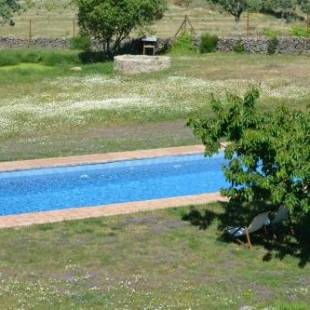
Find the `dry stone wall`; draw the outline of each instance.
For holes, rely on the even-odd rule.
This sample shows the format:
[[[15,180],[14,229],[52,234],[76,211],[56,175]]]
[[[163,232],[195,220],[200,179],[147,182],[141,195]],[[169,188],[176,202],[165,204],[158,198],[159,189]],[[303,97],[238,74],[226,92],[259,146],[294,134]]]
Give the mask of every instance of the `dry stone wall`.
[[[62,49],[70,47],[70,39],[35,38],[30,41],[26,39],[20,39],[12,37],[0,37],[0,49],[11,48],[25,48],[29,47],[33,48]],[[266,54],[268,51],[269,40],[264,38],[243,38],[239,39],[235,38],[219,38],[217,50],[223,52],[231,52],[236,44],[241,41],[246,52],[251,53],[255,53]],[[310,55],[310,38],[292,38],[288,37],[286,38],[280,38],[277,46],[275,52],[281,54],[303,54]],[[142,48],[141,38],[124,41],[122,48],[122,54],[141,54]],[[159,54],[167,51],[174,41],[171,37],[167,39],[159,39],[157,44],[156,51]],[[94,41],[93,44],[94,49],[100,50],[100,44]],[[200,43],[200,39],[198,37],[195,41],[195,45],[198,47]]]
[[[245,52],[252,53],[256,53],[265,54],[268,52],[269,40],[267,39],[245,38],[241,39],[231,38],[221,38],[218,42],[217,50],[224,52],[229,52],[233,50],[235,45],[241,42],[244,48]],[[282,54],[306,54],[310,55],[310,38],[279,38],[278,43],[275,49],[275,53]]]

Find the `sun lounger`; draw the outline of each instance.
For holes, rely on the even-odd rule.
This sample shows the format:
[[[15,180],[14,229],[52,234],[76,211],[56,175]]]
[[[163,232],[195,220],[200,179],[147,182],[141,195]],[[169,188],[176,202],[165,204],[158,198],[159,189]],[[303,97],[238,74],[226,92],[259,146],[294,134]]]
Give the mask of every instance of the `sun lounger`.
[[[279,224],[287,220],[288,220],[288,212],[287,208],[283,205],[281,205],[275,215],[271,222],[272,225]]]
[[[270,225],[269,212],[265,212],[260,214],[255,217],[254,218],[248,227],[228,227],[226,230],[229,235],[233,238],[242,243],[240,239],[239,238],[245,235],[247,239],[247,243],[250,249],[252,246],[250,237],[250,233],[251,234],[259,230],[268,225]]]

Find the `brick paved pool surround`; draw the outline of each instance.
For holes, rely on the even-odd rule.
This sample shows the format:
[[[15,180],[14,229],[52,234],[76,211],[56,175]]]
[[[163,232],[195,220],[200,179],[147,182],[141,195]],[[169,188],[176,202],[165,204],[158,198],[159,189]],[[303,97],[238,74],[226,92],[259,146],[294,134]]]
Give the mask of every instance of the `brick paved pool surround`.
[[[203,204],[218,201],[228,201],[218,193],[206,194],[154,200],[125,203],[100,206],[69,209],[7,216],[0,216],[0,229],[25,226],[37,224],[52,223],[64,221],[108,216],[124,214],[161,209],[173,207],[181,207],[193,204]],[[67,166],[83,165],[88,164],[96,164],[117,161],[126,160],[143,159],[157,157],[197,154],[204,152],[204,147],[200,145],[188,146],[136,151],[108,153],[104,154],[87,155],[55,158],[29,160],[9,162],[0,162],[0,172],[6,172],[20,170]]]

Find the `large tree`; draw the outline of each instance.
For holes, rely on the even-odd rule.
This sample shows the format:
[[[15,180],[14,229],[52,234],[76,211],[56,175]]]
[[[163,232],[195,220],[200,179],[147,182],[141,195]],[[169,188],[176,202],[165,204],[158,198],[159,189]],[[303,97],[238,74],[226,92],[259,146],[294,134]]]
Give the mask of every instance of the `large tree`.
[[[230,162],[224,169],[225,178],[232,184],[229,188],[223,190],[223,194],[236,201],[249,203],[253,206],[266,205],[276,208],[282,204],[289,209],[293,219],[298,222],[303,216],[310,213],[310,108],[305,111],[291,111],[284,107],[277,109],[274,113],[262,114],[257,111],[256,104],[259,94],[257,90],[252,90],[242,98],[230,96],[224,101],[212,99],[212,107],[214,114],[212,118],[194,118],[189,121],[189,125],[193,128],[195,135],[201,138],[203,143],[206,147],[206,154],[211,155],[217,152],[223,139],[230,143],[225,150],[225,158]]]
[[[18,11],[21,7],[19,1],[20,0],[0,0],[0,24],[3,24],[8,22],[12,20],[13,14]]]
[[[105,52],[111,55],[119,48],[122,41],[136,28],[145,26],[162,17],[166,7],[166,0],[77,0],[78,8],[79,9],[78,14],[79,23],[82,34],[86,34],[91,36],[102,42]]]

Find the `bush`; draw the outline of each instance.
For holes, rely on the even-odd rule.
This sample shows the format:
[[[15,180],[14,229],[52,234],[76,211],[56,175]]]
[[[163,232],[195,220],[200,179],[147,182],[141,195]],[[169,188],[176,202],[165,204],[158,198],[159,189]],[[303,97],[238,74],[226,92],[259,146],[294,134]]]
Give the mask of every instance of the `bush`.
[[[201,36],[200,52],[203,53],[208,53],[216,51],[218,40],[219,40],[217,36],[215,35],[208,34],[206,33]]]
[[[86,51],[90,50],[92,42],[91,43],[91,38],[88,36],[78,36],[73,38],[72,38],[70,42],[70,48],[73,49]]]
[[[98,51],[89,51],[90,50],[86,51],[80,52],[78,56],[81,63],[86,64],[88,64],[100,62],[104,62],[108,60],[111,60],[110,56],[105,53],[106,52]]]
[[[277,37],[279,34],[279,32],[270,28],[264,28],[263,31],[264,36],[271,39],[272,38]]]
[[[234,45],[233,47],[233,51],[237,53],[244,53],[245,51],[245,49],[244,44],[242,40],[238,40]]]
[[[42,55],[41,57],[40,53],[34,51],[26,52],[21,51],[18,55],[19,61],[22,63],[40,63],[42,60]]]
[[[172,47],[170,51],[173,54],[185,54],[192,53],[196,50],[194,48],[192,35],[189,33],[185,32],[177,38]]]
[[[80,62],[80,60],[77,53],[59,52],[47,52],[42,54],[42,63],[48,66],[55,66],[61,64],[79,64]]]
[[[275,54],[276,51],[278,46],[279,42],[278,38],[276,36],[274,37],[269,39],[268,42],[267,53],[270,55]]]
[[[306,37],[310,37],[310,29],[305,29],[305,27],[299,26],[295,26],[294,28],[293,26],[289,33],[291,36],[298,37],[302,37],[300,38]]]
[[[15,54],[11,54],[7,51],[4,51],[0,53],[0,66],[8,66],[17,65],[19,63],[19,59],[18,58]]]
[[[41,63],[50,66],[54,66],[60,64],[79,64],[81,63],[77,52],[73,51],[53,51],[43,50],[13,49],[8,50],[0,50],[0,66],[8,66],[17,65],[23,63]]]

